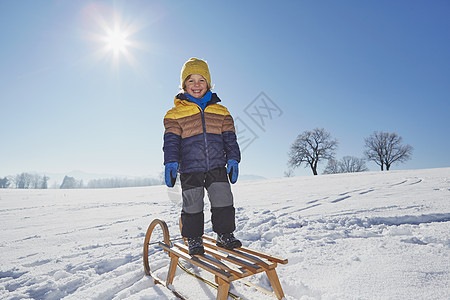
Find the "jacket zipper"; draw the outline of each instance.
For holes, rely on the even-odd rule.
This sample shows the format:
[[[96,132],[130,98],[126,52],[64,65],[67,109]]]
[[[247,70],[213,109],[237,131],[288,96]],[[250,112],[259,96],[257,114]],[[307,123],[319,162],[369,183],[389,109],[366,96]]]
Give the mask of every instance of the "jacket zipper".
[[[206,164],[206,171],[209,171],[210,166],[209,165],[209,156],[208,145],[206,131],[206,126],[205,121],[204,112],[199,106],[199,109],[201,113],[202,120],[203,132],[205,146]]]

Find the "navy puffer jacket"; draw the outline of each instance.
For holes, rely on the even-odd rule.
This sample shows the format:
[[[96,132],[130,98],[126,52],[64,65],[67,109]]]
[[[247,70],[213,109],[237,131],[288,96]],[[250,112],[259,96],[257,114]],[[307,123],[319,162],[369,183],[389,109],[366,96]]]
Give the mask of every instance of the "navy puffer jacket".
[[[205,172],[218,167],[222,167],[226,165],[227,160],[232,159],[240,162],[241,155],[236,136],[233,118],[225,107],[219,104],[220,98],[213,92],[211,99],[208,103],[204,111],[196,104],[192,102],[183,94],[178,94],[175,99],[175,106],[167,112],[164,118],[164,124],[165,128],[163,149],[164,153],[164,164],[171,162],[178,162],[180,166],[180,173]]]

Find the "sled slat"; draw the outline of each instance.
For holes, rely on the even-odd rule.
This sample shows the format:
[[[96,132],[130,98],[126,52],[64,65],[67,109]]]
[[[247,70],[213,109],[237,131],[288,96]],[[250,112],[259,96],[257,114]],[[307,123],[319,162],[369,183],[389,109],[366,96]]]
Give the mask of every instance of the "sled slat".
[[[191,256],[184,253],[178,249],[172,247],[172,248],[166,244],[159,242],[158,244],[165,250],[173,254],[186,260],[195,265],[200,267],[213,274],[219,277],[228,282],[232,281],[234,278],[234,276],[216,267],[201,260],[197,257],[195,256]]]
[[[261,257],[270,261],[283,264],[287,264],[288,263],[288,259],[285,259],[268,254],[265,253],[257,250],[251,249],[243,246],[238,249],[243,252],[244,252]]]
[[[231,250],[216,246],[215,244],[204,240],[204,245],[208,245],[208,247],[228,253],[239,257],[249,261],[253,263],[266,270],[273,269],[277,266],[275,262],[266,261],[262,258],[257,257],[253,255],[239,251],[238,248]]]
[[[235,267],[228,265],[222,261],[212,256],[208,255],[204,255],[196,256],[201,260],[203,260],[227,272],[232,273],[240,277],[245,277],[249,275],[249,272],[245,270],[239,269]],[[177,243],[173,244],[185,253],[188,254],[188,247],[184,245],[179,243]]]
[[[241,251],[267,259],[267,260],[283,264],[287,264],[288,263],[288,259],[281,258],[261,251],[252,249],[243,246],[238,249]],[[210,241],[215,242],[216,240],[212,237],[205,235],[204,234],[203,238]]]
[[[255,264],[252,263],[233,256],[227,253],[225,253],[209,248],[206,245],[205,250],[205,251],[210,254],[219,259],[228,261],[245,269],[254,274],[264,271],[264,269]]]

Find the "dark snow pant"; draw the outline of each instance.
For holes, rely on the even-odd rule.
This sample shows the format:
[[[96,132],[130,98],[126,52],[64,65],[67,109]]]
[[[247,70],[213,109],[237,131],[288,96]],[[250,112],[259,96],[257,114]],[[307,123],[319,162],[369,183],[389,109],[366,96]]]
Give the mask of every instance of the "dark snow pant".
[[[204,205],[204,189],[206,188],[211,206],[211,219],[213,231],[217,233],[232,233],[235,229],[235,210],[233,204],[233,197],[225,167],[220,167],[207,172],[183,173],[180,175],[183,203],[181,215],[182,227],[182,237],[199,237],[203,235],[204,231],[204,215],[203,211]]]

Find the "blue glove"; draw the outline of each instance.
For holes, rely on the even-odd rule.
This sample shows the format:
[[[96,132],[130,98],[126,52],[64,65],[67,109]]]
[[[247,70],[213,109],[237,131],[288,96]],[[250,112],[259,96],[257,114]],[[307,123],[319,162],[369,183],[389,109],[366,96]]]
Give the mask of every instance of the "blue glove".
[[[165,166],[165,182],[168,187],[172,187],[175,185],[177,174],[178,167],[178,163],[176,162],[170,162],[172,163],[167,163]]]
[[[232,184],[236,183],[238,176],[238,163],[236,160],[232,159],[231,159],[227,161],[227,173]]]

